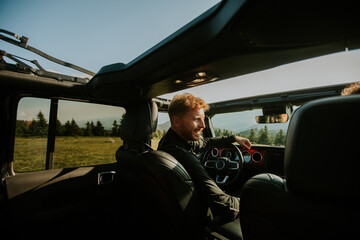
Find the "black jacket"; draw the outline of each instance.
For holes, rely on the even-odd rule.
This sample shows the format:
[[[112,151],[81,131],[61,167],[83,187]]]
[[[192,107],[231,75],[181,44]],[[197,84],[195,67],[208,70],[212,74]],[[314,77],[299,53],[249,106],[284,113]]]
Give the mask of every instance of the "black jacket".
[[[235,136],[210,138],[202,139],[198,141],[188,142],[183,139],[170,128],[159,143],[158,149],[167,152],[177,159],[184,167],[188,172],[199,192],[202,200],[211,210],[214,216],[218,216],[225,220],[233,220],[239,215],[240,199],[238,198],[224,193],[217,185],[214,180],[210,177],[198,158],[195,153],[209,149],[217,145],[224,145],[235,142]]]

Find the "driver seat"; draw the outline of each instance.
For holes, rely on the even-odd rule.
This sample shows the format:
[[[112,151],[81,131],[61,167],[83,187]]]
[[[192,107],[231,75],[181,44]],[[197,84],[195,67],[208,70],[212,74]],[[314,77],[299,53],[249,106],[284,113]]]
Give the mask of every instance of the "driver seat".
[[[169,154],[165,152],[152,149],[149,144],[157,125],[157,115],[158,111],[157,106],[153,101],[143,100],[126,107],[126,113],[121,124],[120,135],[123,140],[123,145],[116,151],[116,159],[122,170],[123,182],[126,186],[128,196],[132,211],[132,216],[127,218],[132,222],[132,231],[131,235],[137,238],[176,239],[196,239],[201,238],[207,222],[207,208],[203,206],[197,193],[193,182],[187,172],[179,162]]]
[[[288,129],[286,143],[284,164],[285,178],[271,174],[262,174],[252,177],[245,183],[240,197],[241,201],[240,217],[244,239],[344,239],[358,236],[358,227],[360,223],[360,181],[359,172],[360,168],[359,147],[360,127],[359,123],[360,95],[326,98],[307,103],[295,111],[291,119]]]

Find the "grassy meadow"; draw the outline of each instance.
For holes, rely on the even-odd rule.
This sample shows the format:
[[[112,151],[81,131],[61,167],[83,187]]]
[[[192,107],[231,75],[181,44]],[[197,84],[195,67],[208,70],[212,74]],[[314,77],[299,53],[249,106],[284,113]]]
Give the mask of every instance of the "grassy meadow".
[[[78,137],[63,136],[59,137],[56,137],[55,143],[54,160],[54,169],[73,167],[86,166],[116,162],[115,153],[119,146],[123,143],[121,138],[117,137]],[[46,156],[47,138],[35,137],[17,137],[15,141],[14,162],[14,168],[15,172],[23,172],[43,170],[45,169]],[[152,141],[152,147],[156,149],[159,141],[157,138]]]

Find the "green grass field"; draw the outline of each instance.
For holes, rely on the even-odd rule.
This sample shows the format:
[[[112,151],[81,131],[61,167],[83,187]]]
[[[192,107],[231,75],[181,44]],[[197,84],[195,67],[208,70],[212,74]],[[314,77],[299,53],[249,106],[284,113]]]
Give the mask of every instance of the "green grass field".
[[[93,165],[115,162],[115,153],[118,147],[122,145],[122,141],[120,138],[100,137],[57,137],[55,142],[54,163],[54,168],[56,169],[60,168],[75,167]],[[36,171],[45,169],[47,138],[26,138],[18,137],[15,142],[14,161],[14,171],[19,172]]]
[[[104,164],[116,162],[115,153],[118,147],[122,145],[122,140],[118,137],[56,137],[54,157],[54,169]],[[30,138],[21,137],[17,137],[15,141],[14,162],[14,168],[15,172],[23,172],[43,170],[45,169],[46,156],[47,138],[38,138],[34,137]],[[152,140],[152,147],[156,149],[159,140]]]

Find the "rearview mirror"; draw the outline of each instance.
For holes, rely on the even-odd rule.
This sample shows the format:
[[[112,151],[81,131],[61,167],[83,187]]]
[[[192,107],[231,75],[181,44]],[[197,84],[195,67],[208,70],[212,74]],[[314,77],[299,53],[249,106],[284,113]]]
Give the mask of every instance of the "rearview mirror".
[[[259,123],[283,123],[287,122],[289,118],[288,114],[284,113],[286,114],[276,114],[270,115],[256,116],[256,122]]]

